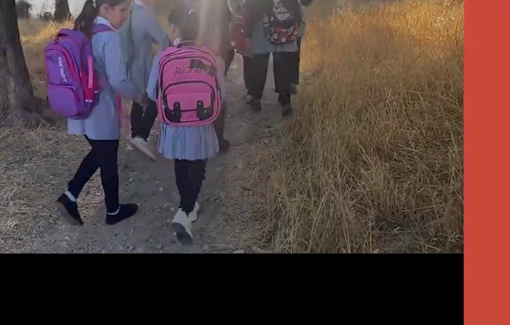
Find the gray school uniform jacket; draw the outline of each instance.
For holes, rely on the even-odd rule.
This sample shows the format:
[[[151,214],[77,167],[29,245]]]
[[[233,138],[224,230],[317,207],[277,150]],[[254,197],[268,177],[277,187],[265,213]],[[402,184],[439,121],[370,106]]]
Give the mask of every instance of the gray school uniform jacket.
[[[86,119],[80,120],[68,119],[68,133],[78,135],[86,135],[89,139],[96,140],[118,140],[120,137],[120,118],[115,96],[116,93],[125,98],[140,101],[143,96],[144,91],[128,80],[124,62],[121,58],[121,48],[119,36],[115,31],[103,32],[93,35],[91,40],[92,50],[94,58],[94,68],[100,80],[103,81],[98,103],[93,109],[91,113]],[[111,24],[104,18],[98,17],[95,24],[103,24],[113,28]]]
[[[170,45],[167,35],[159,25],[153,12],[140,1],[135,0],[130,10],[130,17],[126,23],[122,26],[119,32],[121,37],[122,47],[128,71],[128,75],[131,81],[135,82],[141,89],[146,89],[153,60],[153,56],[152,52],[153,44],[158,44],[160,52]]]

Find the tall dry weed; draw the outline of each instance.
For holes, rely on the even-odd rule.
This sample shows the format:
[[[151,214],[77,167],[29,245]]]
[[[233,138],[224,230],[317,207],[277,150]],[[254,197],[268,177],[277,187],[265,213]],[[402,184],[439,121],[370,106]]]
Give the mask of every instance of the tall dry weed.
[[[463,185],[463,8],[459,1],[451,0],[442,1],[424,0],[369,5],[355,10],[336,11],[327,17],[310,18],[302,54],[302,68],[305,78],[297,100],[295,115],[284,129],[271,153],[259,162],[259,176],[264,175],[266,182],[260,182],[261,207],[258,214],[253,216],[258,226],[257,238],[269,245],[275,252],[462,252]]]

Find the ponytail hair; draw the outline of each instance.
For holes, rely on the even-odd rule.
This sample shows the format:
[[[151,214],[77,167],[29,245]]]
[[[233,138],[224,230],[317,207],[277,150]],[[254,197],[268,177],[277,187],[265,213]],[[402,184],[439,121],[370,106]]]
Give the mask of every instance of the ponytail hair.
[[[81,12],[75,20],[74,26],[74,30],[80,31],[90,38],[91,37],[92,29],[98,14],[98,10],[94,4],[94,0],[87,0],[84,4]]]
[[[92,29],[94,25],[99,13],[99,9],[105,4],[113,7],[123,3],[129,0],[87,0],[84,4],[81,12],[75,20],[74,26],[74,30],[83,32],[87,37],[91,38],[92,34]]]

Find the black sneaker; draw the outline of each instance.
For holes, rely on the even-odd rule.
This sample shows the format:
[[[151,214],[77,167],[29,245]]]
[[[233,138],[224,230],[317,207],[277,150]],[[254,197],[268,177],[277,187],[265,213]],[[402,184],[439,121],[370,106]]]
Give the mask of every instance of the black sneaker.
[[[136,204],[123,204],[119,206],[119,210],[118,213],[113,215],[109,214],[106,215],[106,224],[109,225],[114,225],[135,215],[138,209],[138,205]]]
[[[287,104],[283,105],[282,106],[282,116],[284,117],[292,115],[292,111],[293,111],[292,107],[290,103]]]
[[[291,95],[285,95],[281,93],[279,93],[278,96],[278,102],[282,107],[291,102]]]
[[[258,112],[262,110],[261,101],[257,99],[253,99],[248,102],[248,103],[253,111]]]
[[[83,225],[84,223],[80,215],[78,210],[77,203],[70,200],[66,194],[62,194],[56,201],[56,208],[59,213],[69,224],[74,225]]]
[[[220,153],[224,153],[227,152],[230,147],[230,142],[227,140],[223,138],[222,139],[218,139],[219,147],[219,149]]]
[[[290,90],[291,95],[296,95],[298,92],[297,88],[297,84],[292,84]]]

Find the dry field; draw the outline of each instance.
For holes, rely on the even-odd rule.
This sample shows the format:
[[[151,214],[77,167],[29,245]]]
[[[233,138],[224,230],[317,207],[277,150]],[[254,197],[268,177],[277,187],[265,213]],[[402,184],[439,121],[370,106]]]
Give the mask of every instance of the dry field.
[[[276,252],[463,252],[463,7],[457,0],[423,0],[370,5],[350,10],[331,10],[316,2],[309,15],[307,35],[302,54],[302,69],[304,77],[296,103],[295,117],[290,122],[284,123],[279,133],[255,146],[258,161],[251,175],[257,210],[245,220],[248,228],[231,236],[249,233],[244,239]],[[68,135],[59,128],[33,130],[0,128],[0,251],[16,251],[29,233],[35,236],[50,222],[55,222],[46,206],[63,187],[88,148],[83,140]],[[31,20],[20,21],[21,37],[36,96],[45,97],[44,66],[42,48],[60,26]],[[96,210],[102,203],[102,191],[96,176],[85,190],[81,202],[81,210]]]
[[[302,69],[306,78],[298,98],[298,109],[294,117],[269,144],[264,142],[252,183],[259,185],[258,212],[248,220],[257,233],[251,235],[251,240],[258,240],[277,252],[417,252],[421,253],[462,252],[463,248],[463,8],[460,0],[425,0],[367,5],[361,8],[331,12],[325,17],[314,16],[309,22],[303,50]]]

